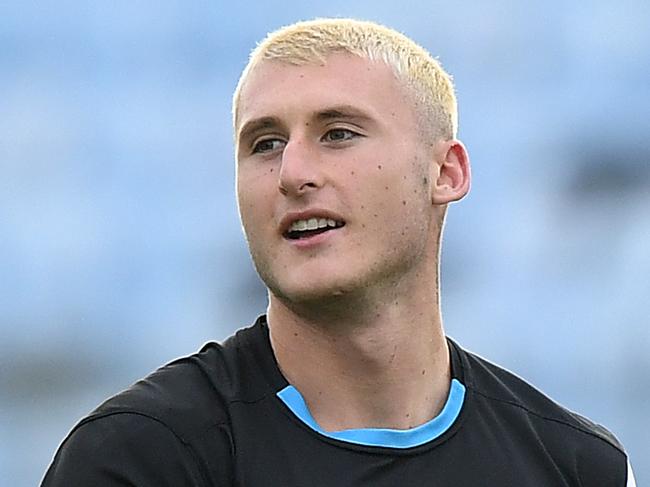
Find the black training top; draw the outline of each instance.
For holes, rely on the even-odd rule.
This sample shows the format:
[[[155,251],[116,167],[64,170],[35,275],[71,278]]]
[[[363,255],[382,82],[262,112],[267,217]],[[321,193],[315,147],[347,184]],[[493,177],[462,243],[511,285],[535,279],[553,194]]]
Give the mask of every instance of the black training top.
[[[634,486],[623,448],[607,430],[558,405],[514,375],[466,351],[449,340],[453,377],[447,402],[438,417],[412,430],[361,429],[330,433],[321,430],[311,416],[299,392],[289,384],[280,372],[271,349],[265,317],[260,317],[253,327],[241,330],[222,344],[209,343],[197,354],[174,361],[110,399],[76,425],[60,447],[44,479],[43,487],[108,486],[167,487],[198,486],[286,487],[401,486],[583,486]]]

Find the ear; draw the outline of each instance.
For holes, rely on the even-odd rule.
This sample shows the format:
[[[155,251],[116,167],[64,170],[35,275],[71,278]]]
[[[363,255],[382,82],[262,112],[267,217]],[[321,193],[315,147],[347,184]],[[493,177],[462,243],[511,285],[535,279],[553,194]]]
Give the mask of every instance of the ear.
[[[433,203],[437,205],[442,205],[462,199],[469,192],[471,178],[469,156],[462,142],[454,139],[441,142],[436,153],[436,161],[432,168],[433,173],[432,198]]]

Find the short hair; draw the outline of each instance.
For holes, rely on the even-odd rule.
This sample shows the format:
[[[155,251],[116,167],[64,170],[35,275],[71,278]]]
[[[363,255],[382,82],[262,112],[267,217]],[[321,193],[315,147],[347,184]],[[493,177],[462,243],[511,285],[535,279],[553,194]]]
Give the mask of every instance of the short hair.
[[[353,54],[374,61],[382,61],[392,68],[397,78],[402,81],[412,96],[417,114],[421,116],[426,127],[436,136],[448,139],[456,138],[458,125],[457,104],[451,77],[426,49],[399,32],[374,22],[340,18],[323,18],[291,24],[272,32],[252,51],[247,65],[243,71],[233,97],[233,124],[237,124],[239,102],[242,88],[250,72],[263,60],[276,60],[296,65],[323,63],[329,55],[340,52]]]

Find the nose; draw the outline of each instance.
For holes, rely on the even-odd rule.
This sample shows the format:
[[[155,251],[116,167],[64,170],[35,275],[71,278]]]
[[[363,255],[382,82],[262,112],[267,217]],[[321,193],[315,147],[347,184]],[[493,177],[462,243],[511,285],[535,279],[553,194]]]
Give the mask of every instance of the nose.
[[[322,168],[320,164],[318,150],[311,142],[302,137],[288,141],[284,148],[282,155],[279,177],[279,191],[286,196],[300,196],[306,193],[317,189],[323,185],[323,179]]]

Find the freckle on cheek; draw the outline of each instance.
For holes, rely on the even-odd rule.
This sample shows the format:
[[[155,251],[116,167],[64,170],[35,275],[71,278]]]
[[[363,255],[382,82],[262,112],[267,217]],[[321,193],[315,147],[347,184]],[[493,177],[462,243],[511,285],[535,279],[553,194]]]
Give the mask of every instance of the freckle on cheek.
[[[406,200],[402,200],[402,204],[405,205],[407,204]]]
[[[355,173],[356,172],[352,171],[351,170],[350,175],[355,175]]]
[[[377,167],[380,171],[382,169],[382,165],[378,165]]]

